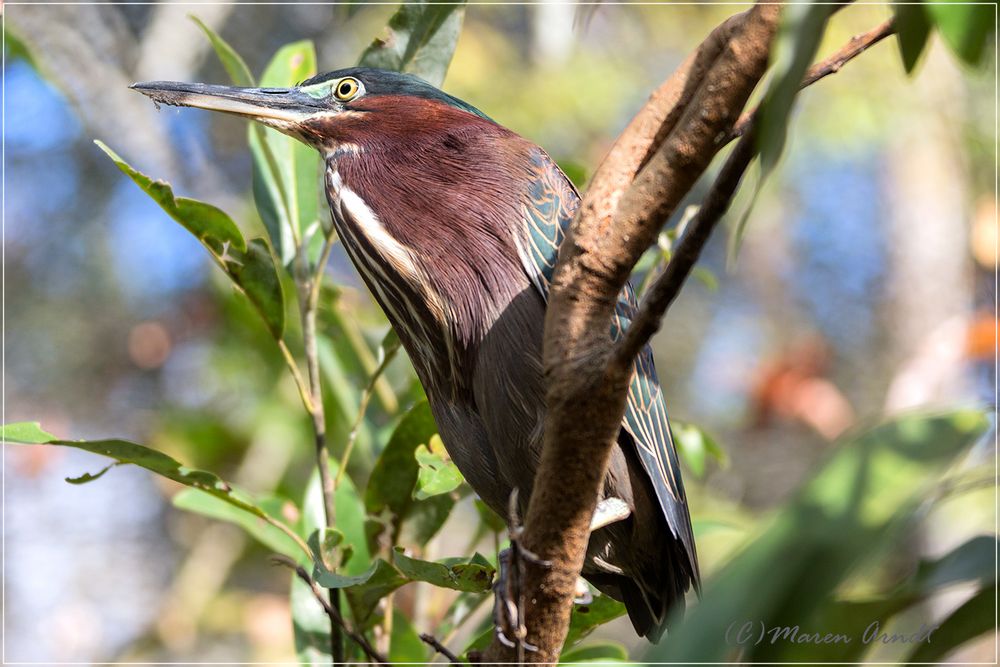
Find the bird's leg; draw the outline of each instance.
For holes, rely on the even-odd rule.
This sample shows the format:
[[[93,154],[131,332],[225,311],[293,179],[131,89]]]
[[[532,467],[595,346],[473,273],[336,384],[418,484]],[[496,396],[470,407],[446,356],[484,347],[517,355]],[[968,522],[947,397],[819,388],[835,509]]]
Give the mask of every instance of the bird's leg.
[[[525,561],[544,568],[551,567],[551,562],[543,559],[521,545],[523,527],[520,523],[517,508],[518,489],[514,488],[511,494],[508,509],[508,528],[510,547],[499,554],[499,574],[494,589],[495,596],[494,619],[498,638],[505,646],[518,649],[518,662],[523,662],[524,651],[538,651],[537,647],[526,642],[527,630],[524,620],[524,594],[522,588],[525,572]]]

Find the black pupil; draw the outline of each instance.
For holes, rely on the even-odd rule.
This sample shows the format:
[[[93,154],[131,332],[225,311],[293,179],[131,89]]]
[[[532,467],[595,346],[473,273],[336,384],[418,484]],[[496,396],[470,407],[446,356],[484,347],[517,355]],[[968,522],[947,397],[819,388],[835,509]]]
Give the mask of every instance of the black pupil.
[[[340,92],[341,96],[345,96],[349,95],[352,89],[352,85],[348,82],[345,82],[340,85]]]

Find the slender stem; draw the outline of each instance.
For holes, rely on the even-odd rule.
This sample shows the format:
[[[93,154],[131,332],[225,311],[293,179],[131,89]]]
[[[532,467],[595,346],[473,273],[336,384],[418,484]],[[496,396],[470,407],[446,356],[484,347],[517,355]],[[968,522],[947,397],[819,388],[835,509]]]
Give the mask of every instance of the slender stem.
[[[329,528],[336,524],[336,515],[333,477],[331,473],[329,450],[326,437],[326,424],[317,342],[317,328],[316,323],[320,288],[326,263],[332,248],[332,236],[325,236],[320,258],[314,271],[309,271],[305,247],[300,245],[295,261],[300,294],[299,304],[302,323],[303,341],[309,385],[309,411],[313,424],[317,465],[319,473],[322,492],[325,522]],[[334,663],[343,662],[344,656],[340,625],[331,622],[331,655]],[[340,598],[338,590],[331,590],[329,604],[339,617],[340,611]]]
[[[419,636],[421,640],[431,646],[434,650],[447,658],[451,664],[461,664],[461,660],[441,642],[432,635],[427,633],[424,633]]]
[[[378,382],[398,348],[398,344],[382,350],[382,359],[370,377],[368,383],[362,392],[358,411],[349,434],[342,457],[341,463],[334,481],[334,491],[339,484],[344,474],[367,410],[371,398]]]
[[[664,270],[650,285],[644,294],[638,313],[616,348],[613,361],[627,366],[659,327],[665,313],[679,293],[716,225],[727,211],[741,179],[756,151],[753,127],[759,115],[759,107],[740,116],[730,133],[729,138],[741,137],[740,141],[729,157],[699,210],[689,222],[684,234],[675,242],[672,255]],[[896,31],[893,18],[865,33],[855,36],[833,55],[815,64],[807,71],[800,88],[804,88],[841,69],[845,64]]]
[[[292,212],[290,208],[292,195],[286,191],[283,179],[275,157],[267,139],[266,129],[254,122],[252,126],[257,133],[258,140],[265,157],[265,161],[272,176],[274,184],[278,190],[279,200],[284,211],[285,217],[288,221],[293,243],[298,248],[301,244],[297,218],[292,218]]]
[[[354,630],[348,625],[338,609],[330,604],[326,599],[325,590],[317,584],[302,566],[283,556],[275,556],[271,559],[275,564],[289,567],[309,587],[329,618],[332,626],[336,627],[359,646],[372,661],[379,665],[389,665],[386,657],[379,653],[361,633]],[[335,658],[335,664],[343,661],[342,657],[338,662]]]
[[[279,348],[295,382],[305,409],[311,415],[314,411],[310,388],[302,374],[294,357],[284,341],[280,339],[277,342]]]
[[[302,551],[308,559],[312,560],[313,554],[311,550],[304,540],[288,526],[282,522],[266,515],[262,517],[266,522],[279,529],[291,538]]]
[[[671,257],[664,270],[651,284],[644,295],[635,318],[615,347],[612,361],[622,367],[629,366],[638,353],[660,326],[664,314],[677,296],[716,226],[728,209],[744,173],[757,152],[755,133],[751,129],[741,139],[727,160],[698,212],[689,222],[684,233],[674,245]]]
[[[848,62],[858,56],[866,50],[896,32],[895,20],[891,18],[865,33],[853,37],[833,55],[815,64],[808,69],[800,85],[800,89],[807,87],[827,76],[837,73]],[[747,130],[760,107],[743,113],[726,137],[725,142],[730,141],[744,134]]]

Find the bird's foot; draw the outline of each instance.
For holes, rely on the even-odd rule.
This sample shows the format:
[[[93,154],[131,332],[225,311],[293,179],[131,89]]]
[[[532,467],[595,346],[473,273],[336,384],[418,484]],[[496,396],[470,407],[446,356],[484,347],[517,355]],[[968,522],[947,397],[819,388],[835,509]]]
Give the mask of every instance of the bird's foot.
[[[518,491],[515,487],[511,494],[508,507],[508,528],[510,547],[499,554],[498,563],[498,577],[494,587],[495,602],[494,609],[494,618],[497,637],[504,645],[518,650],[520,661],[525,651],[536,652],[538,647],[527,642],[527,628],[524,622],[524,597],[522,589],[526,562],[542,568],[549,568],[553,564],[524,547],[521,542],[523,530],[518,513]]]
[[[499,641],[507,647],[530,652],[537,651],[537,647],[526,641],[527,628],[524,621],[524,602],[520,584],[524,571],[514,562],[516,549],[512,540],[512,547],[500,552],[498,562],[498,576],[494,588],[494,622],[496,635]],[[524,557],[523,553],[519,556]]]

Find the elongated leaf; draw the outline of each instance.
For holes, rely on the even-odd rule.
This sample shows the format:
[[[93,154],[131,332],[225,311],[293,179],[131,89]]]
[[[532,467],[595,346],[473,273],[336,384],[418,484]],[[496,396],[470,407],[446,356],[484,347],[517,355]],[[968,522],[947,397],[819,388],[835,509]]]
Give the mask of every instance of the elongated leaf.
[[[274,552],[286,555],[301,562],[307,561],[308,557],[287,534],[255,515],[235,506],[201,490],[192,488],[183,490],[172,498],[173,505],[180,509],[234,524],[244,529],[249,535]]]
[[[255,86],[254,78],[245,62],[235,49],[224,40],[219,35],[196,16],[192,14],[188,17],[197,24],[207,36],[216,54],[234,85],[245,87],[251,87]]]
[[[253,191],[258,210],[278,255],[284,265],[290,264],[296,253],[295,238],[304,239],[307,231],[319,229],[319,156],[316,150],[294,139],[269,128],[250,125],[248,138],[253,157]],[[260,79],[260,86],[285,88],[294,86],[316,73],[316,57],[312,41],[300,41],[282,47],[269,63]]]
[[[112,458],[120,464],[132,464],[199,491],[240,511],[262,519],[269,518],[268,514],[247,495],[233,487],[211,472],[188,468],[166,454],[126,440],[112,439],[89,441],[59,439],[42,430],[37,422],[25,422],[0,426],[0,435],[5,443],[31,445],[49,445],[70,447]],[[102,475],[104,471],[96,475],[89,475],[91,481]],[[282,547],[295,542],[290,539]],[[214,510],[222,512],[217,505]]]
[[[929,3],[924,6],[931,19],[946,43],[957,56],[967,64],[976,65],[981,61],[989,35],[994,31],[996,6],[984,4],[969,4],[952,1]]]
[[[976,581],[982,586],[991,586],[995,581],[994,557],[996,545],[996,538],[980,536],[965,543],[940,559],[921,562],[914,574],[885,595],[874,599],[836,601],[820,609],[814,616],[813,627],[822,629],[826,632],[853,639],[822,644],[787,645],[781,659],[789,661],[830,662],[860,662],[871,645],[861,640],[874,623],[884,629],[894,617],[915,605],[923,602],[942,589],[953,584]]]
[[[451,559],[440,562],[432,562],[406,556],[398,547],[392,554],[393,563],[402,574],[411,580],[427,582],[440,587],[467,592],[475,592],[484,593],[490,590],[495,572],[494,568],[478,553],[470,559]]]
[[[925,7],[921,4],[912,4],[896,2],[893,6],[895,19],[897,42],[905,71],[909,73],[913,71],[929,39],[932,26]]]
[[[570,627],[564,645],[564,651],[573,646],[599,626],[626,614],[625,605],[607,596],[597,595],[590,604],[584,605],[574,604],[570,618]]]
[[[412,580],[405,576],[395,567],[383,559],[377,558],[361,573],[354,575],[348,575],[331,572],[320,562],[315,563],[313,577],[320,586],[336,590],[343,590],[350,605],[355,620],[362,625],[366,624],[380,599]]]
[[[330,572],[319,559],[313,559],[313,577],[321,586],[338,589],[365,584],[376,572],[377,563],[372,563],[366,540],[364,526],[365,512],[356,489],[349,477],[344,476],[337,488],[334,499],[336,514],[336,530],[344,536],[338,546],[344,550],[345,563],[336,573]],[[310,590],[293,576],[290,597],[296,650],[300,663],[317,665],[330,665],[329,621]],[[302,518],[302,532],[310,537],[326,530],[322,490],[318,470],[314,470],[304,495]],[[338,469],[338,463],[331,459],[330,463],[333,475]],[[311,548],[316,551],[318,545],[314,544]]]
[[[403,3],[399,10],[391,17],[384,36],[376,39],[361,56],[359,65],[412,73],[437,86],[443,82],[459,36],[464,16],[464,4],[431,4],[423,2]]]
[[[929,663],[940,662],[949,653],[969,641],[979,636],[995,630],[997,589],[995,584],[981,590],[949,616],[932,634],[929,641],[921,642],[908,658],[907,662],[920,662]]]
[[[675,421],[672,430],[679,454],[697,478],[705,474],[706,457],[710,456],[724,467],[728,462],[728,458],[725,452],[709,434],[694,424]]]
[[[782,21],[774,43],[772,58],[773,65],[768,84],[760,106],[757,137],[760,154],[760,171],[751,201],[734,228],[730,241],[729,256],[732,262],[740,246],[748,217],[765,182],[777,164],[784,150],[792,108],[803,78],[816,53],[834,6],[823,4],[800,3],[790,4],[782,8]]]
[[[336,514],[336,523],[335,528],[343,534],[343,545],[351,550],[351,558],[342,566],[342,573],[352,575],[363,573],[369,565],[371,558],[368,548],[364,525],[365,511],[356,488],[350,478],[345,475],[337,487],[334,499]],[[303,531],[309,536],[321,529],[326,528],[323,505],[322,491],[318,471],[314,471],[306,490],[303,512]],[[336,474],[337,464],[331,459],[332,474]]]
[[[464,480],[457,467],[449,459],[439,436],[433,435],[427,446],[419,445],[414,454],[419,467],[417,486],[414,495],[419,501],[434,496],[451,492],[460,486]]]
[[[418,446],[428,443],[438,430],[427,401],[421,401],[413,406],[403,417],[395,429],[388,443],[376,462],[368,481],[365,493],[365,504],[368,512],[376,516],[387,509],[400,521],[407,516],[414,501],[412,497],[418,479],[419,469],[415,455]]]
[[[671,634],[671,640],[655,648],[650,659],[682,662],[723,660],[728,651],[742,647],[744,661],[782,661],[787,643],[736,646],[724,640],[733,624],[749,619],[766,627],[817,627],[816,611],[830,603],[833,591],[866,557],[884,550],[910,526],[924,490],[961,454],[977,441],[988,425],[980,411],[960,411],[942,415],[908,414],[847,441],[761,536],[704,585],[702,600]],[[795,645],[804,651],[809,646]]]
[[[278,340],[282,337],[284,326],[284,299],[280,281],[266,242],[257,239],[247,243],[235,222],[223,211],[212,205],[196,200],[175,196],[170,186],[165,181],[155,181],[133,168],[102,142],[96,141],[97,145],[111,158],[121,171],[127,175],[171,217],[196,237],[230,278],[237,289],[246,296],[261,316],[271,334]]]

